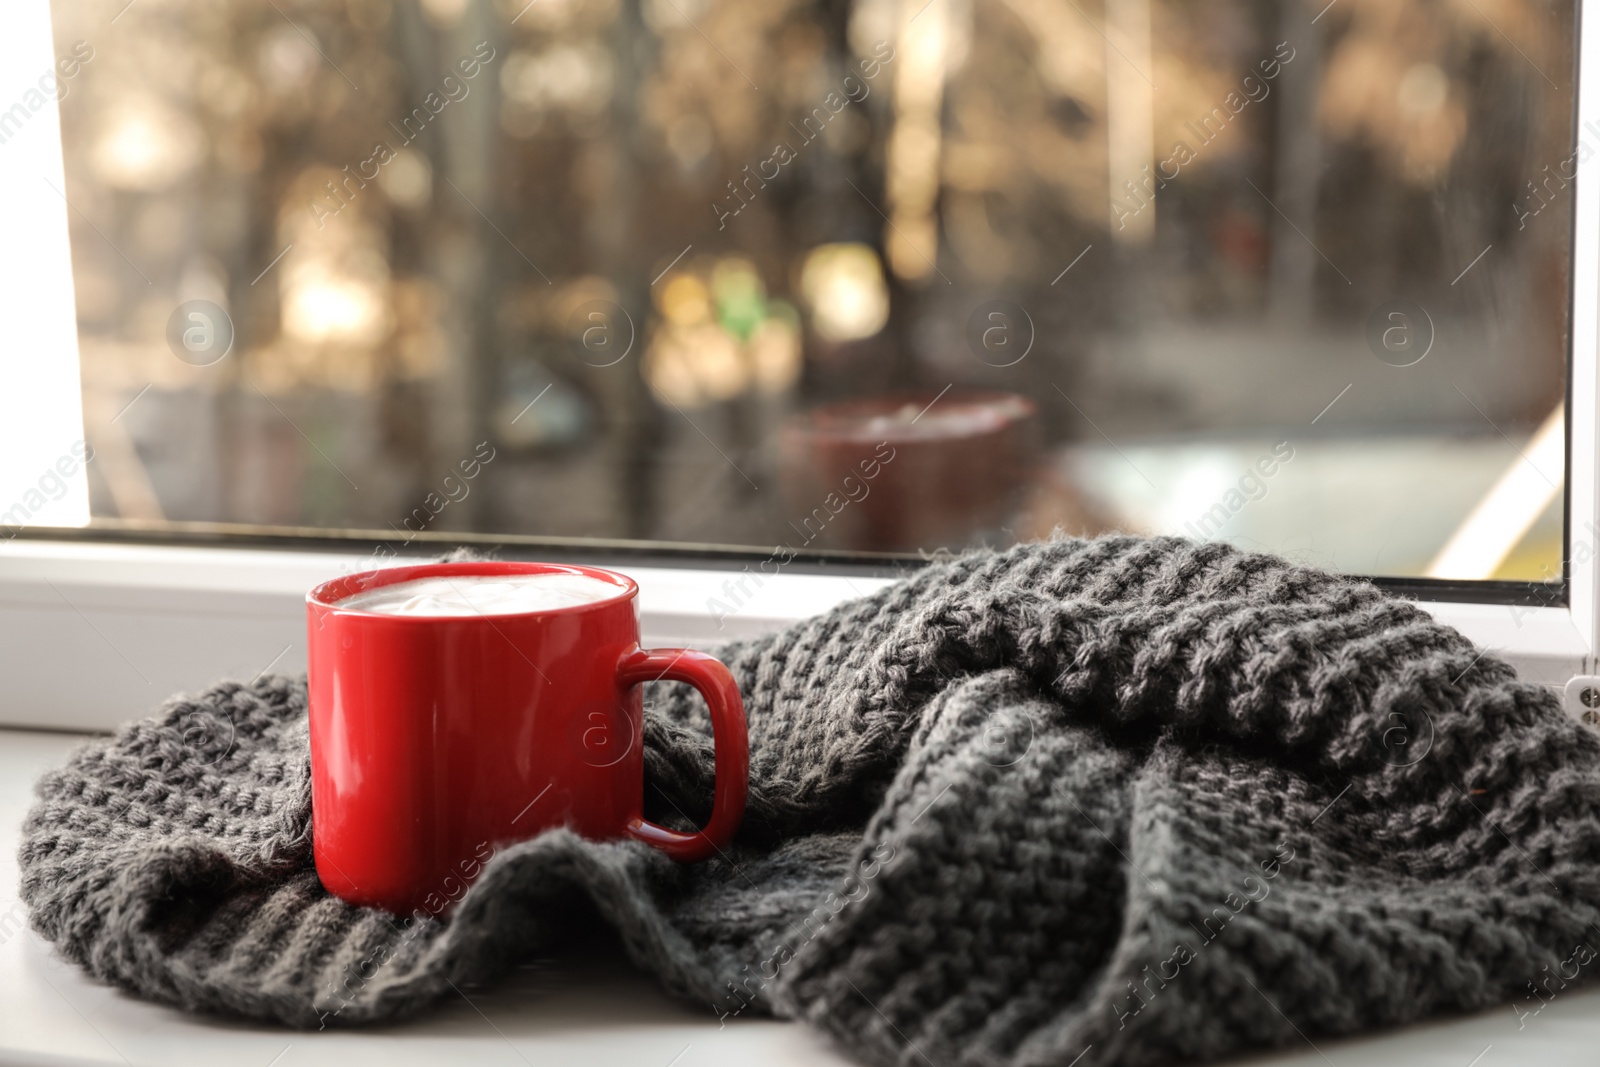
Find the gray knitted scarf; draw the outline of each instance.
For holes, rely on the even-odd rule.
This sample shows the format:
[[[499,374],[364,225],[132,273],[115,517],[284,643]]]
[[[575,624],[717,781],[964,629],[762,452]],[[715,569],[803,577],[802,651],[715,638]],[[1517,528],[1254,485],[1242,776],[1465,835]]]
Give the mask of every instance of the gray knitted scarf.
[[[1314,1039],[1504,1003],[1524,1019],[1565,985],[1587,978],[1600,938],[1600,738],[1562,713],[1558,700],[1417,607],[1362,582],[1219,545],[1113,536],[964,556],[778,634],[721,649],[747,700],[751,760],[750,807],[736,846],[709,863],[680,867],[642,844],[584,842],[563,829],[497,850],[449,920],[398,920],[330,897],[312,870],[305,682],[277,677],[216,687],[89,745],[40,782],[21,848],[22,891],[36,929],[98,978],[159,1002],[310,1028],[397,1019],[561,945],[565,933],[591,919],[618,930],[631,957],[712,1020],[769,1013],[818,1026],[858,1059],[881,1064],[1141,1064]],[[703,706],[681,686],[661,686],[648,697],[647,815],[661,821],[704,818],[712,789],[713,751]]]

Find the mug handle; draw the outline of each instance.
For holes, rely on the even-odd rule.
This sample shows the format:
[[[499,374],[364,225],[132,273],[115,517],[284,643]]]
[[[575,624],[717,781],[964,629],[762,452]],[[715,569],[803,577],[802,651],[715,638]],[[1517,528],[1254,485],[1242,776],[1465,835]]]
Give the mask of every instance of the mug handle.
[[[715,783],[712,813],[705,827],[691,834],[673,830],[637,817],[627,827],[629,834],[683,863],[708,859],[730,843],[739,826],[746,806],[748,782],[748,740],[746,720],[738,686],[724,663],[697,650],[669,649],[637,649],[623,657],[618,668],[618,681],[624,688],[662,679],[689,683],[699,691],[707,703],[714,732]]]

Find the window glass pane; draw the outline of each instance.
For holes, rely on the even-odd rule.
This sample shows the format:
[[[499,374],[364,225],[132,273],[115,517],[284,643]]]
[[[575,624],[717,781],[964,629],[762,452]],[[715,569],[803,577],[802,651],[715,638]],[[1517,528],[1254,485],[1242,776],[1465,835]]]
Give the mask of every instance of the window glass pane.
[[[1559,579],[1572,172],[1600,135],[1574,129],[1574,9],[1570,0],[1315,0],[777,0],[147,0],[124,9],[58,0],[54,12],[94,515],[98,521],[446,531],[923,553],[1110,528],[1225,539],[1360,574]]]

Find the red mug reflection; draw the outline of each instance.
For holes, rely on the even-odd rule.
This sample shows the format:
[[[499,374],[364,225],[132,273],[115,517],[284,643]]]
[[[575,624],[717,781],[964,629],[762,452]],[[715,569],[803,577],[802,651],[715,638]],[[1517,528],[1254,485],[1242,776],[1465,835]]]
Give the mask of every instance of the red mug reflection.
[[[325,888],[347,901],[404,915],[441,913],[458,898],[496,849],[561,825],[592,839],[635,838],[681,861],[704,860],[729,844],[743,816],[748,778],[747,731],[740,694],[728,670],[712,657],[686,649],[640,649],[636,583],[623,575],[595,568],[483,560],[398,567],[347,576],[315,587],[307,597],[314,861]],[[687,834],[643,819],[643,728],[640,684],[660,679],[690,682],[705,696],[714,728],[715,772],[712,813],[705,829]],[[578,573],[616,586],[616,597],[567,607],[516,613],[455,616],[384,614],[339,606],[353,594],[424,577]]]
[[[782,444],[784,479],[791,527],[813,546],[876,551],[959,548],[985,532],[996,530],[1010,519],[1036,456],[1036,405],[1018,394],[969,390],[893,394],[830,404],[802,414],[785,426]]]

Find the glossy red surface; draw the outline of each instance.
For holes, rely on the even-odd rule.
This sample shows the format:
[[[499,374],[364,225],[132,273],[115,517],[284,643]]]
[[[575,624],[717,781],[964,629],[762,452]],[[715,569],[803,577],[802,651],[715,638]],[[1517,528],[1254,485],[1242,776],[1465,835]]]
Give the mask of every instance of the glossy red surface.
[[[561,825],[594,839],[636,836],[681,861],[706,859],[730,841],[743,815],[748,777],[747,728],[737,687],[724,665],[701,653],[678,649],[640,650],[636,584],[622,575],[594,568],[516,562],[478,561],[391,568],[343,577],[314,588],[307,598],[314,853],[318,874],[328,890],[349,901],[402,914],[444,914],[498,848]],[[713,813],[704,831],[683,834],[643,820],[642,700],[637,684],[659,678],[690,682],[708,701],[715,732],[716,774]],[[458,617],[398,616],[338,608],[338,601],[358,592],[423,577],[541,573],[580,573],[617,585],[616,599],[547,611]]]

